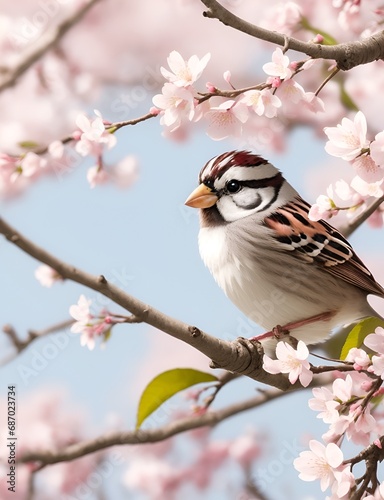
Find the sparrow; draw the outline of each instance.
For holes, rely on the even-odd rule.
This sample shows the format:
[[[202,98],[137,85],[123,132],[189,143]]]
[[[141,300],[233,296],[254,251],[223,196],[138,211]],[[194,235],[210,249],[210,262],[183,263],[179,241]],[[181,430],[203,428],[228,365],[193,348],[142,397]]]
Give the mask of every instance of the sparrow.
[[[308,217],[310,206],[286,180],[278,169],[262,157],[247,151],[232,151],[218,155],[207,162],[199,174],[199,185],[186,200],[185,205],[200,209],[200,228],[198,240],[201,257],[218,284],[233,303],[250,319],[264,328],[267,332],[251,339],[261,341],[265,352],[273,353],[276,345],[276,334],[287,333],[307,344],[315,344],[326,340],[335,328],[351,324],[370,316],[380,317],[368,303],[367,296],[371,294],[384,298],[384,290],[357,255],[350,244],[339,231],[323,220],[313,221]]]

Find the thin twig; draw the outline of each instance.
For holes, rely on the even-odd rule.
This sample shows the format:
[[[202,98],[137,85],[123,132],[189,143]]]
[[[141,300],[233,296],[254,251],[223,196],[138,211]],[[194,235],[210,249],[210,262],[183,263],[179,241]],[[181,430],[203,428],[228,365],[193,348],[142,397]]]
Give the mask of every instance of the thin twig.
[[[15,348],[16,352],[6,358],[1,360],[0,366],[4,366],[13,360],[17,355],[31,344],[35,340],[43,337],[60,331],[71,326],[75,322],[72,318],[55,324],[48,327],[44,329],[38,330],[29,330],[27,338],[25,340],[20,337],[12,325],[4,325],[2,330],[8,337]]]

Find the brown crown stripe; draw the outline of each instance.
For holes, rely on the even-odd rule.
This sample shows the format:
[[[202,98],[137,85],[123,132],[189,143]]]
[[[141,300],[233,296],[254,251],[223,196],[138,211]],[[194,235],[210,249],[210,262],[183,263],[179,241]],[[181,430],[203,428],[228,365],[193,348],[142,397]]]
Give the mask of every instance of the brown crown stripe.
[[[207,162],[202,169],[199,175],[199,182],[206,182],[207,179],[214,179],[219,178],[229,169],[234,166],[248,167],[254,167],[269,163],[263,158],[248,151],[233,151],[224,153],[216,157],[215,160],[211,166],[210,171],[206,172],[204,171],[212,161],[212,159]],[[221,164],[230,157],[233,157],[225,165]]]

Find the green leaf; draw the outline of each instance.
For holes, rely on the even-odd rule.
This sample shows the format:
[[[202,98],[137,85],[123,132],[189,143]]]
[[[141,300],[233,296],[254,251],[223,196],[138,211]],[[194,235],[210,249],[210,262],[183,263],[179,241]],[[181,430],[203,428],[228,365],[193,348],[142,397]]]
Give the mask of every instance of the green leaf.
[[[346,358],[348,353],[350,349],[355,347],[358,348],[362,347],[363,342],[367,335],[374,333],[375,329],[379,326],[384,327],[384,323],[383,319],[375,317],[370,317],[362,320],[362,321],[352,328],[348,335],[341,351],[340,358],[342,361]]]
[[[347,92],[345,89],[344,85],[340,85],[340,97],[342,104],[349,110],[356,111],[360,110],[359,109],[351,97]]]
[[[31,150],[31,149],[35,149],[40,146],[39,145],[38,143],[31,141],[22,141],[17,144],[21,147],[21,148]]]
[[[138,429],[146,418],[162,405],[168,399],[180,391],[197,384],[205,382],[217,382],[218,378],[210,374],[193,369],[183,368],[177,368],[162,373],[153,379],[146,387],[141,397],[138,408],[136,429]]]

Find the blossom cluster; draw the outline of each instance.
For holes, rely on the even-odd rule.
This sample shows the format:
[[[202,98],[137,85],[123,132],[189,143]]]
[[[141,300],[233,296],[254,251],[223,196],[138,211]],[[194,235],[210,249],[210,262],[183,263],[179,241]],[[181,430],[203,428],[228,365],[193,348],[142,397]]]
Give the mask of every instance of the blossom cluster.
[[[345,117],[336,127],[325,127],[324,131],[328,138],[325,148],[330,155],[349,161],[356,174],[349,184],[343,179],[328,187],[326,195],[320,195],[310,210],[309,216],[313,221],[322,218],[329,218],[338,213],[339,210],[347,210],[351,216],[359,207],[363,208],[369,198],[381,198],[384,193],[382,187],[384,179],[384,131],[377,133],[372,141],[367,138],[367,123],[365,115],[359,110],[353,120]],[[341,208],[335,200],[336,196],[343,202],[349,202],[348,206]],[[379,216],[382,217],[382,212],[378,211]]]
[[[261,118],[275,118],[283,108],[285,114],[298,109],[316,112],[324,110],[323,102],[313,92],[305,92],[304,88],[292,78],[298,70],[302,71],[311,67],[313,61],[309,60],[303,64],[293,61],[278,47],[272,54],[272,61],[262,65],[267,77],[265,81],[248,89],[236,90],[231,83],[231,75],[229,71],[224,72],[224,79],[231,89],[223,92],[210,82],[206,84],[208,93],[199,92],[194,85],[202,74],[210,59],[209,52],[201,60],[195,55],[186,60],[176,51],[171,52],[167,60],[170,70],[161,67],[162,75],[169,81],[163,85],[162,93],[153,97],[153,103],[160,112],[161,122],[167,135],[176,132],[180,134],[188,123],[197,122],[203,119],[207,122],[207,133],[213,140],[220,140],[228,137],[252,140],[256,129],[260,130],[266,124]],[[267,125],[273,128],[272,122]]]
[[[381,449],[382,445],[381,438],[384,428],[377,405],[384,393],[381,386],[384,380],[384,329],[378,326],[374,332],[364,338],[364,347],[354,347],[350,349],[343,366],[346,370],[335,372],[337,376],[330,387],[314,387],[312,391],[314,397],[309,400],[309,408],[320,413],[316,416],[329,426],[328,430],[322,437],[323,443],[313,439],[309,443],[309,450],[302,452],[294,462],[294,466],[300,472],[299,477],[305,481],[319,480],[322,492],[330,488],[332,492],[330,499],[349,498],[352,492],[358,488],[363,478],[356,479],[351,466],[363,459],[359,458],[346,460],[341,449],[341,444],[345,439],[359,445],[367,447],[371,444]],[[304,387],[308,386],[313,377],[313,370],[308,360],[309,352],[303,341],[299,341],[296,349],[281,340],[276,347],[276,360],[264,354],[263,367],[268,373],[288,373],[289,380],[293,385],[298,380]],[[371,487],[367,489],[367,494],[364,498],[382,498],[371,495],[384,490],[384,483],[378,487],[375,479],[368,478],[368,485],[372,479]],[[367,354],[366,347],[372,351],[372,355]]]
[[[127,321],[127,318],[122,316],[111,313],[106,309],[104,308],[96,315],[91,312],[90,308],[92,301],[81,295],[78,300],[77,304],[71,305],[69,311],[75,321],[71,328],[72,333],[81,333],[80,342],[82,346],[86,346],[91,350],[93,350],[95,346],[95,339],[102,338],[107,341],[111,333],[111,330],[114,325],[123,323]]]
[[[76,119],[77,129],[69,136],[63,140],[56,140],[50,143],[47,148],[40,148],[36,143],[28,142],[21,145],[29,150],[25,153],[17,155],[0,154],[0,192],[9,196],[20,191],[43,175],[50,174],[56,175],[59,180],[66,174],[74,170],[85,157],[92,156],[96,158],[96,164],[87,170],[87,179],[91,188],[110,181],[121,187],[128,187],[136,180],[138,168],[136,158],[130,155],[110,166],[106,165],[103,156],[106,151],[114,147],[117,142],[116,137],[109,128],[109,124],[104,121],[100,112],[95,110],[95,118],[90,118],[83,114],[79,114]]]

